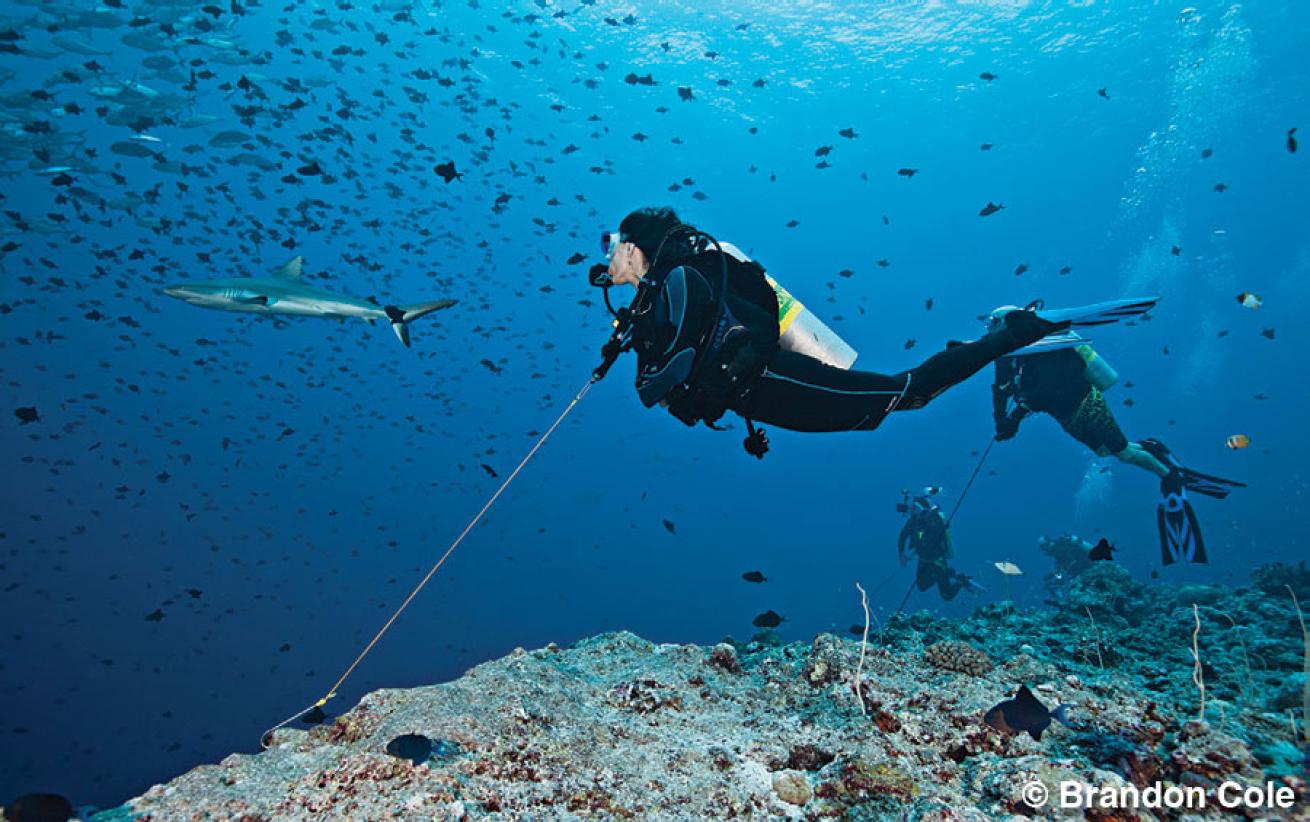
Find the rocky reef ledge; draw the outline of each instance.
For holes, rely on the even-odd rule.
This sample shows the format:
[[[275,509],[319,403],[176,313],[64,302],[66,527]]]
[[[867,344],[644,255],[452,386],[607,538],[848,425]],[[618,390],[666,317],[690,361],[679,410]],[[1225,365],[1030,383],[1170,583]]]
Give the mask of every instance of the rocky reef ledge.
[[[1211,798],[1203,818],[1306,818],[1304,767],[1290,716],[1269,704],[1302,649],[1288,640],[1286,664],[1234,668],[1226,677],[1220,669],[1236,656],[1236,642],[1208,641],[1225,649],[1206,668],[1212,683],[1204,721],[1199,721],[1190,638],[1195,613],[1180,591],[1119,591],[1132,582],[1111,567],[1082,581],[1088,614],[1079,622],[1074,611],[1016,615],[994,605],[955,623],[918,614],[870,637],[861,667],[861,642],[822,633],[810,643],[777,644],[768,633],[746,644],[659,645],[627,633],[604,634],[565,648],[522,649],[474,668],[456,681],[428,687],[372,692],[350,711],[310,730],[279,730],[268,751],[198,768],[96,818],[150,820],[730,818],[979,820],[1011,817],[1070,818],[1071,811],[1028,805],[1022,786],[1040,781],[1055,795],[1062,779],[1108,788],[1157,784],[1198,787]],[[1048,708],[1067,703],[1071,728],[1053,723],[1039,742],[1027,734],[1006,735],[983,722],[984,714],[1025,683]],[[1216,808],[1217,786],[1226,779],[1250,786],[1290,786],[1298,800],[1291,811],[1237,813]],[[1253,588],[1193,590],[1187,598],[1240,613],[1278,613],[1278,634],[1290,629],[1286,606]],[[1088,811],[1090,819],[1154,819],[1154,811]],[[394,739],[421,734],[418,757],[400,758]],[[1118,593],[1132,593],[1134,613],[1112,615]],[[1171,631],[1150,627],[1151,620],[1179,624]],[[1253,633],[1244,647],[1266,647]],[[1168,608],[1150,598],[1172,596]]]

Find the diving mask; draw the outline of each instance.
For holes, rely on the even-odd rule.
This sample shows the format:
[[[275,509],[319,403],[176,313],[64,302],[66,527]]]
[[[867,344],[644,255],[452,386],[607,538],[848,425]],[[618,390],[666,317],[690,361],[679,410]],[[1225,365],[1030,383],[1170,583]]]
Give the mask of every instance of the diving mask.
[[[618,232],[602,232],[601,237],[601,249],[608,261],[612,261],[615,253],[618,247],[622,242],[621,234]]]

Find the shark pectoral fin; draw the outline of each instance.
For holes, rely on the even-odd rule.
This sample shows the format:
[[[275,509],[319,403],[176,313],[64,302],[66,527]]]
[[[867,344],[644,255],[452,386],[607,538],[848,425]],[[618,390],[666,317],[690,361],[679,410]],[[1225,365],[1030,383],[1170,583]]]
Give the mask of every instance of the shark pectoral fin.
[[[258,294],[254,295],[236,297],[235,302],[246,305],[259,305],[266,306],[270,305],[276,301],[263,294]]]

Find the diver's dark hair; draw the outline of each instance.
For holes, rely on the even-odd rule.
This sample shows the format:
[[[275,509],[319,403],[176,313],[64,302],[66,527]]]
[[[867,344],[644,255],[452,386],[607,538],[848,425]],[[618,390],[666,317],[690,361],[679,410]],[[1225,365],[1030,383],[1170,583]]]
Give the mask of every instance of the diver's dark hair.
[[[661,243],[672,229],[681,224],[681,220],[673,209],[668,207],[646,207],[631,212],[620,222],[619,231],[621,240],[634,243],[641,250],[648,260],[653,260]]]

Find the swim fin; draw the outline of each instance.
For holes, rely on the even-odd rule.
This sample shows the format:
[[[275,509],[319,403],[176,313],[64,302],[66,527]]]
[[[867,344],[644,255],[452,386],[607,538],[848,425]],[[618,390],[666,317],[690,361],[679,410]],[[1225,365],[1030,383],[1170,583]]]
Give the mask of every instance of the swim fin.
[[[1091,340],[1082,336],[1071,330],[1049,335],[1025,347],[1011,353],[1007,356],[1014,357],[1045,353],[1058,350],[1077,347],[1081,345],[1089,344]]]
[[[1160,440],[1149,438],[1138,442],[1139,445],[1173,472],[1177,472],[1184,488],[1212,498],[1223,499],[1228,496],[1232,488],[1247,488],[1246,483],[1199,472],[1184,466]]]
[[[1208,560],[1203,539],[1195,513],[1186,497],[1185,481],[1180,470],[1174,469],[1161,482],[1162,499],[1157,508],[1157,520],[1162,552],[1162,564],[1167,566],[1177,562],[1188,562],[1206,564]]]
[[[1043,308],[1038,308],[1039,315],[1044,319],[1055,322],[1069,321],[1074,328],[1109,324],[1144,314],[1158,303],[1159,297],[1148,297],[1144,298],[1130,298],[1108,301],[1074,308],[1050,310]]]

